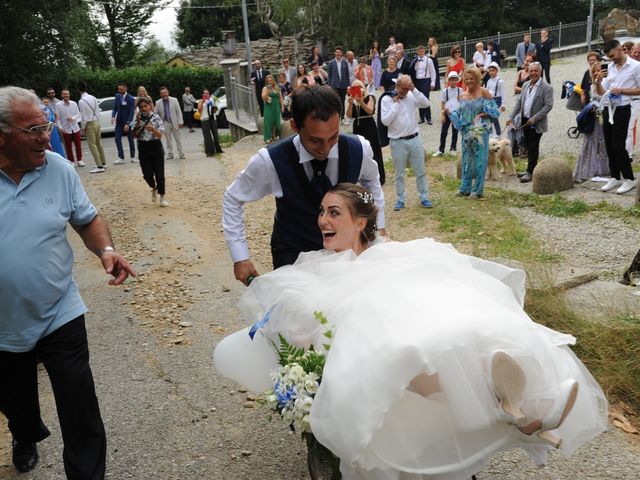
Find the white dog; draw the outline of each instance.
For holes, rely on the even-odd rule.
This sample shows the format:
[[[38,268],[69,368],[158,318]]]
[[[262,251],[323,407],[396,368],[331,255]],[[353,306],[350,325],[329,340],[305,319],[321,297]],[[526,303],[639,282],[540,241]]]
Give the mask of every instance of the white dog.
[[[505,169],[508,175],[515,176],[516,172],[511,150],[511,145],[510,140],[493,137],[489,138],[489,154],[486,180],[495,180],[498,176],[497,163],[500,162],[501,166],[500,173],[505,173]]]

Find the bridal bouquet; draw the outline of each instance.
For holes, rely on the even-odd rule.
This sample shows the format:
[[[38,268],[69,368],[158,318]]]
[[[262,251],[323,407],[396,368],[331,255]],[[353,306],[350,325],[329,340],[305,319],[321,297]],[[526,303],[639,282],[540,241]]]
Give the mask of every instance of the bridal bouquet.
[[[333,329],[321,312],[314,312],[314,317],[325,329],[324,335],[328,341],[323,347],[322,351],[316,350],[313,345],[306,349],[292,345],[281,335],[279,336],[280,346],[274,344],[278,355],[279,368],[272,372],[272,378],[275,387],[264,394],[264,401],[271,409],[280,414],[281,418],[295,431],[302,434],[311,432],[309,417],[315,395],[318,390],[321,380],[327,353],[330,347],[330,342],[333,337]]]

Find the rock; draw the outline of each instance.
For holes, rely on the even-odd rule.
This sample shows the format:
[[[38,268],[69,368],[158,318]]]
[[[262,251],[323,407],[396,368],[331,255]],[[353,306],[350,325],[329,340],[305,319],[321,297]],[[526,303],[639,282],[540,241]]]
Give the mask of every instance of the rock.
[[[186,328],[193,326],[193,322],[183,321],[179,323],[180,328],[181,327]]]
[[[564,160],[557,158],[551,158],[540,161],[534,170],[532,178],[532,191],[537,194],[546,195],[566,190],[572,189],[574,185],[572,171],[568,164]]]
[[[614,8],[601,23],[600,28],[600,34],[605,42],[612,39],[617,36],[616,31],[622,30],[626,31],[626,35],[632,37],[640,35],[640,12],[636,11],[627,11],[616,8]]]
[[[252,452],[247,450],[243,450],[241,453],[241,456],[246,457],[251,455],[252,453]]]

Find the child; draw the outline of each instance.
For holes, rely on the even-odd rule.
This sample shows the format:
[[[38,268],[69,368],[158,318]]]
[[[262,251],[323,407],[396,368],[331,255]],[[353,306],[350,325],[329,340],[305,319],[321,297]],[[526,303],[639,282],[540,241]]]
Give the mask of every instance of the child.
[[[500,112],[505,112],[506,108],[504,104],[505,97],[504,94],[504,80],[499,77],[500,68],[496,62],[492,62],[488,67],[489,80],[487,82],[486,87],[492,94],[495,102],[498,107]],[[501,136],[501,129],[499,119],[497,118],[492,121],[495,128],[496,135]]]
[[[447,77],[448,87],[441,92],[441,119],[442,125],[441,130],[439,151],[433,156],[440,156],[444,154],[446,139],[451,122],[449,114],[457,109],[459,104],[458,99],[463,90],[458,86],[459,76],[456,71],[451,71]],[[456,128],[452,126],[452,138],[450,151],[455,152],[456,148],[458,132]]]

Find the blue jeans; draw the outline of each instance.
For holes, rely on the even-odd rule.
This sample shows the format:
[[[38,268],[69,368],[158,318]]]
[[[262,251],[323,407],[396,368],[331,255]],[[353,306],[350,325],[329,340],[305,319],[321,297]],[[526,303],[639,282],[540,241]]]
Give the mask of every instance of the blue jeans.
[[[123,130],[124,124],[116,123],[115,128],[115,140],[119,159],[124,159],[124,154],[122,142],[122,136],[126,135],[128,139],[130,151],[130,157],[135,159],[135,146],[133,133],[130,127],[126,134]]]
[[[428,199],[428,189],[425,168],[424,148],[419,135],[409,140],[395,139],[390,139],[390,144],[395,174],[395,183],[397,200],[405,203],[405,170],[409,162],[416,176],[416,185],[420,201]]]

